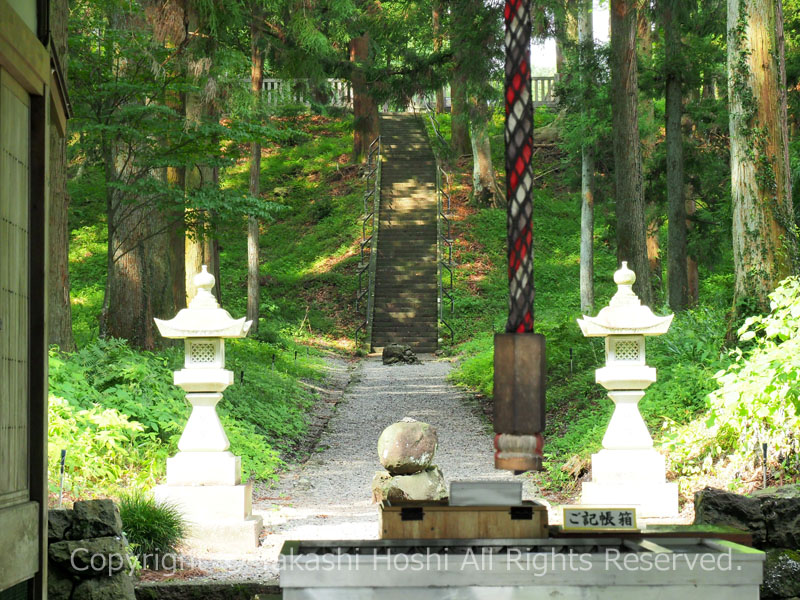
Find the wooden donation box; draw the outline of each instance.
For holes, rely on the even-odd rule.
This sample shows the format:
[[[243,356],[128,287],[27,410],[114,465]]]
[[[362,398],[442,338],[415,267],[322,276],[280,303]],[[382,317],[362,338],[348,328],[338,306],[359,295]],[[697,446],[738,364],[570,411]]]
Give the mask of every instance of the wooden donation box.
[[[381,539],[527,539],[546,538],[548,534],[547,507],[536,502],[522,500],[521,484],[517,482],[504,482],[485,481],[481,482],[452,482],[449,502],[409,502],[390,504],[384,501],[379,507],[379,534]]]

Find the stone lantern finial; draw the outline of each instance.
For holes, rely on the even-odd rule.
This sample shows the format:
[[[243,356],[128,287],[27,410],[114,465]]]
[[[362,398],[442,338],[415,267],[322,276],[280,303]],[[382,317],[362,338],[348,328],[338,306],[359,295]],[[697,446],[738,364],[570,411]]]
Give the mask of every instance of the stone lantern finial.
[[[627,261],[621,261],[621,268],[614,273],[614,282],[619,286],[632,286],[636,280],[635,272],[629,269],[627,265]]]
[[[577,322],[586,337],[605,337],[609,335],[616,335],[633,334],[650,336],[663,334],[667,332],[674,316],[670,315],[663,317],[656,316],[648,306],[642,305],[641,301],[632,288],[636,280],[636,274],[628,268],[627,261],[623,261],[621,268],[614,273],[614,281],[619,288],[610,301],[608,305],[601,310],[596,317],[585,316]]]
[[[196,295],[189,304],[190,308],[195,309],[210,308],[214,309],[220,307],[216,299],[211,291],[215,284],[215,278],[207,269],[207,265],[202,265],[201,270],[193,279],[194,284],[197,289]]]

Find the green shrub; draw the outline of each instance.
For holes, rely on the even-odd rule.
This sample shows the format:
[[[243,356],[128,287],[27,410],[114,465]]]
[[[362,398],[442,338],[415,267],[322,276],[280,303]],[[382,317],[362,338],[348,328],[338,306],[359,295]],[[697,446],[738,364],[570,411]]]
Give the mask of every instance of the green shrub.
[[[167,566],[168,555],[175,553],[187,535],[188,529],[187,524],[177,507],[167,502],[157,501],[150,495],[140,490],[134,490],[120,496],[119,509],[125,535],[142,568],[158,570]]]
[[[146,461],[137,447],[137,439],[143,431],[143,426],[115,409],[102,407],[96,404],[84,409],[62,398],[50,395],[48,407],[48,477],[51,493],[59,492],[61,450],[66,450],[64,488],[66,496],[80,497],[86,490],[109,486],[123,485],[132,478],[147,479],[156,474],[142,466],[149,464],[156,469],[155,461]]]
[[[173,370],[181,366],[182,350],[170,347],[157,353],[133,350],[124,340],[98,340],[73,354],[51,351],[50,388],[54,397],[50,404],[50,483],[52,492],[57,492],[60,449],[67,449],[65,488],[74,498],[96,494],[107,495],[129,485],[152,486],[163,476],[167,457],[173,455],[190,412],[184,391],[173,385]],[[301,386],[299,378],[316,379],[320,378],[319,361],[315,356],[306,357],[305,351],[294,361],[295,344],[281,336],[276,345],[249,339],[227,341],[227,367],[234,372],[236,383],[227,389],[217,409],[231,444],[231,451],[242,458],[243,478],[272,479],[282,463],[280,452],[289,452],[306,431],[306,411],[313,401],[313,395]],[[272,356],[276,357],[274,372],[270,367]]]
[[[730,364],[713,375],[717,386],[707,397],[708,413],[684,426],[672,426],[665,435],[662,445],[668,451],[674,472],[696,479],[715,475],[726,469],[739,473],[742,479],[760,465],[761,444],[767,443],[771,458],[771,468],[790,476],[797,476],[797,441],[800,436],[800,280],[793,277],[785,280],[770,296],[771,314],[764,316],[748,317],[738,332],[740,345],[730,352]]]

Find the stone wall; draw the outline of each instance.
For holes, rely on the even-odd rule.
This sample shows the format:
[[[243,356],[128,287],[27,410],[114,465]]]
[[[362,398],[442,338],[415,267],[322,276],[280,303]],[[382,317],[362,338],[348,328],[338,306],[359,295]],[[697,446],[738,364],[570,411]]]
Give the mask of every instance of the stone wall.
[[[695,494],[695,524],[706,524],[732,526],[751,533],[753,537],[753,545],[767,553],[764,569],[764,582],[761,588],[761,599],[800,599],[800,484],[762,489],[747,497],[718,489],[707,488]]]
[[[133,581],[127,550],[127,540],[123,537],[122,524],[118,509],[112,500],[76,501],[72,510],[63,509],[49,510],[48,527],[48,600],[135,600]]]

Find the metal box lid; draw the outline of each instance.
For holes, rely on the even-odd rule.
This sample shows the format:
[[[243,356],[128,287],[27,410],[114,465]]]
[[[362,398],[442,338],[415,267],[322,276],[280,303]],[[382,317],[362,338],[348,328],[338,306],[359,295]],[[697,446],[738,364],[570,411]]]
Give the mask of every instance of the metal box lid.
[[[495,481],[485,480],[483,481],[453,481],[450,485],[450,506],[517,506],[522,504],[522,483],[517,481]]]

